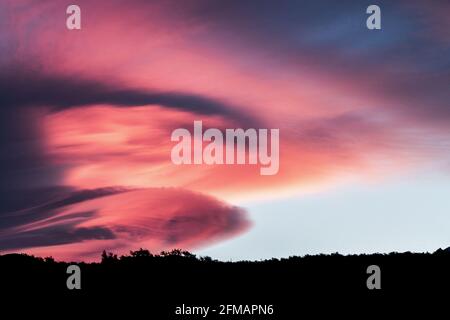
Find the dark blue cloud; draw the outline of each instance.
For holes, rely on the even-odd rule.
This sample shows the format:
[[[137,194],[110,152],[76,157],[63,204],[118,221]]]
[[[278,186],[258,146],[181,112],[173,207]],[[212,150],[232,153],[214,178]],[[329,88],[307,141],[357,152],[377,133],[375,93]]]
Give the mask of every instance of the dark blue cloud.
[[[369,0],[321,1],[294,0],[290,1],[252,0],[208,1],[196,1],[194,5],[185,11],[181,11],[184,19],[190,19],[195,23],[208,26],[209,41],[218,41],[217,45],[234,52],[238,50],[251,52],[264,58],[268,65],[263,67],[270,68],[271,62],[275,66],[282,64],[293,72],[297,70],[300,74],[309,71],[338,81],[349,79],[355,83],[355,91],[368,97],[375,96],[384,96],[395,102],[395,110],[390,110],[418,120],[432,123],[439,122],[448,124],[450,120],[450,40],[447,36],[449,25],[443,14],[435,14],[442,11],[450,10],[449,1],[394,1],[380,0],[375,3]],[[371,3],[381,6],[382,30],[373,31],[366,28],[366,9]]]

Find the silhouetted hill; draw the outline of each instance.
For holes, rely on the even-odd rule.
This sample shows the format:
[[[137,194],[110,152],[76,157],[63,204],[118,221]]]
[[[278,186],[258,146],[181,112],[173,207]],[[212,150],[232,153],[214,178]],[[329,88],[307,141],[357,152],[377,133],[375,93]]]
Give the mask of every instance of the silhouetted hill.
[[[42,258],[21,254],[11,254],[0,256],[1,290],[9,295],[20,295],[22,300],[26,294],[38,300],[55,301],[59,304],[74,303],[81,306],[100,307],[106,303],[114,306],[114,312],[140,303],[146,306],[147,314],[159,315],[159,319],[197,319],[198,317],[179,317],[174,314],[175,307],[182,305],[212,305],[217,309],[221,304],[252,305],[274,305],[276,317],[261,316],[245,317],[241,319],[290,319],[288,315],[297,314],[300,305],[303,311],[312,307],[317,315],[331,312],[329,308],[320,308],[325,303],[340,309],[332,312],[351,310],[355,304],[366,307],[387,305],[401,307],[400,298],[408,298],[409,303],[417,299],[424,301],[430,297],[441,296],[440,292],[447,292],[450,287],[450,251],[448,248],[431,253],[399,253],[343,256],[339,254],[307,256],[259,261],[222,262],[206,257],[198,257],[186,251],[176,250],[155,255],[144,249],[133,251],[129,255],[118,257],[111,253],[104,252],[100,263],[79,263],[81,274],[81,290],[70,290],[66,287],[68,262],[58,262],[50,258]],[[378,265],[381,271],[381,289],[368,290],[366,283],[368,276],[367,267],[371,265]],[[210,314],[207,319],[237,319],[237,317],[214,315]]]

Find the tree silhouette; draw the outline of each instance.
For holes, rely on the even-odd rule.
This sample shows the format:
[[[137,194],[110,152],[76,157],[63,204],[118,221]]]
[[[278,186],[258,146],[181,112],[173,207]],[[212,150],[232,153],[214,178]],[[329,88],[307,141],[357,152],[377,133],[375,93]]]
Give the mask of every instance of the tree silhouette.
[[[130,251],[130,255],[134,258],[143,257],[154,257],[152,256],[154,255],[149,252],[151,251],[141,248],[138,250],[134,251]]]
[[[112,263],[118,261],[118,259],[117,255],[110,252],[107,253],[104,249],[101,256],[101,263],[104,264]]]

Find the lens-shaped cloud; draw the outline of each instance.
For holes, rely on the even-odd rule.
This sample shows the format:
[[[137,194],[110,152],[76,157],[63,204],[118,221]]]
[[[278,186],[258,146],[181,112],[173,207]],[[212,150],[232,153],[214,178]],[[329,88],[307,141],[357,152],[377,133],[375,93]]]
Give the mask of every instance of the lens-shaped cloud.
[[[0,210],[1,250],[24,250],[61,257],[98,257],[98,251],[105,249],[129,250],[143,245],[153,249],[196,246],[244,230],[240,210],[208,197],[213,196],[231,203],[237,198],[268,197],[321,189],[355,177],[363,180],[382,179],[404,171],[420,171],[424,167],[441,170],[441,162],[448,171],[450,55],[447,12],[449,1],[379,1],[382,11],[382,30],[375,32],[365,29],[367,1],[188,1],[78,1],[82,14],[82,30],[68,31],[63,20],[67,3],[63,1],[7,1],[0,2],[0,161]],[[170,162],[170,133],[177,128],[191,129],[194,120],[202,120],[206,128],[280,128],[280,170],[276,176],[261,177],[257,166],[176,166]],[[83,198],[88,194],[94,189],[94,198]],[[173,203],[181,203],[176,211]]]
[[[40,218],[28,223],[10,227],[0,235],[0,249],[5,252],[24,249],[28,252],[44,255],[51,255],[59,259],[98,259],[100,251],[107,249],[124,255],[132,248],[144,247],[156,252],[173,248],[183,248],[190,249],[205,245],[234,235],[246,229],[248,225],[244,210],[224,203],[213,198],[181,189],[169,188],[127,189],[118,188],[108,188],[95,190],[73,191],[43,205],[9,214],[13,215],[28,215]]]

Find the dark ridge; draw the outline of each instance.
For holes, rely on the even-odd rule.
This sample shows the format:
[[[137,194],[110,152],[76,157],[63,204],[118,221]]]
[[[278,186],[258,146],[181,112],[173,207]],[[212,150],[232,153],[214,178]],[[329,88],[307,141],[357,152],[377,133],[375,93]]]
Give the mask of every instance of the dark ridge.
[[[209,315],[206,319],[292,319],[293,314],[297,316],[300,304],[303,312],[312,309],[317,316],[343,314],[355,311],[355,306],[367,308],[378,307],[370,313],[383,310],[387,307],[401,310],[406,306],[400,301],[408,301],[410,313],[416,307],[413,303],[419,298],[422,306],[430,297],[436,303],[450,287],[450,248],[437,250],[433,253],[403,253],[344,255],[339,254],[294,256],[288,258],[253,261],[223,262],[207,257],[200,257],[187,251],[177,249],[154,254],[144,249],[131,251],[129,255],[119,256],[110,252],[103,252],[100,262],[88,263],[76,263],[81,269],[81,290],[68,290],[66,280],[71,274],[66,273],[68,266],[75,263],[55,261],[52,257],[41,258],[23,254],[8,254],[0,256],[0,295],[10,298],[15,296],[22,302],[29,294],[31,301],[49,301],[69,308],[74,304],[83,310],[88,307],[91,312],[107,312],[158,319],[201,319],[201,317],[182,317],[175,315],[174,310],[181,305],[209,305],[217,308],[225,304],[248,305],[273,305],[276,315],[271,317],[248,317]],[[367,270],[370,265],[378,265],[381,271],[381,290],[367,288],[367,280],[370,276]],[[114,306],[105,311],[104,305]]]

